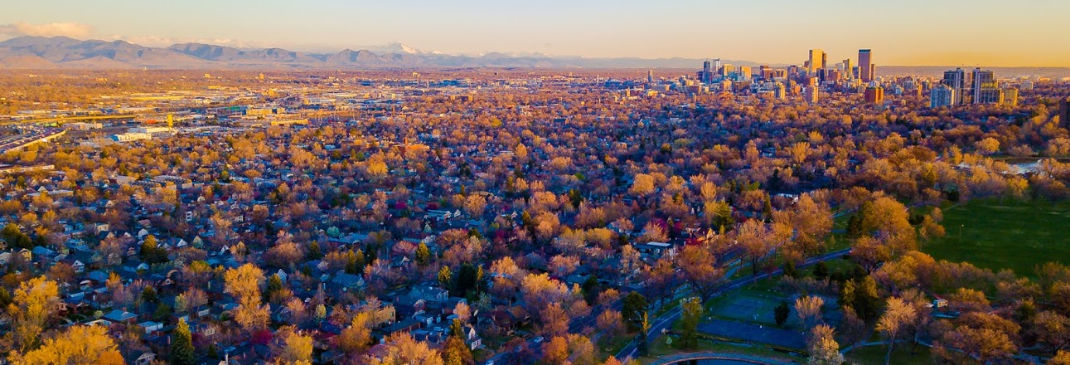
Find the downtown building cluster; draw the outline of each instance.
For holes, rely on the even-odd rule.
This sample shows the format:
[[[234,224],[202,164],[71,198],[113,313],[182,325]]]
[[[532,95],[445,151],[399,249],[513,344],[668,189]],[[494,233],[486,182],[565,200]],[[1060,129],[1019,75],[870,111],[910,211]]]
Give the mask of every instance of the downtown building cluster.
[[[822,92],[859,93],[867,104],[884,105],[886,95],[923,97],[928,92],[930,108],[949,107],[970,104],[994,104],[1016,106],[1018,102],[1019,89],[1007,83],[1001,84],[993,71],[977,68],[970,72],[959,69],[946,71],[941,79],[935,79],[911,76],[886,80],[876,76],[876,66],[871,49],[858,49],[857,59],[846,58],[839,62],[830,63],[828,54],[821,49],[811,49],[801,65],[790,65],[780,68],[760,65],[756,71],[749,66],[722,63],[720,58],[706,60],[701,70],[696,71],[696,81],[681,77],[680,85],[693,91],[707,91],[731,94],[742,92],[751,92],[771,99],[782,100],[788,97],[801,97],[809,103],[818,103]],[[1032,86],[1030,81],[1023,81],[1020,86],[1028,88]],[[649,74],[647,81],[653,83],[653,75]]]
[[[946,107],[970,104],[1004,104],[1013,106],[1017,105],[1018,97],[1018,89],[1013,87],[1001,87],[993,71],[977,68],[968,73],[960,67],[953,70],[945,71],[939,85],[935,86],[930,93],[930,108]]]

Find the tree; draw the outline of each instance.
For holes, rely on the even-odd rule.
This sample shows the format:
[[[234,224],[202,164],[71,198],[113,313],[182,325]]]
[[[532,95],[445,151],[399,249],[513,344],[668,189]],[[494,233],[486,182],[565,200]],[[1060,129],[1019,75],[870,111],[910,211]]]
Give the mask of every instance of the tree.
[[[37,277],[21,283],[15,291],[13,304],[8,306],[9,314],[13,320],[14,331],[12,332],[17,343],[23,351],[33,348],[37,344],[46,324],[59,308],[60,302],[58,295],[58,287],[56,283],[43,277]]]
[[[768,254],[773,247],[773,242],[770,232],[764,224],[760,221],[752,219],[745,222],[738,228],[737,235],[737,239],[739,243],[743,248],[746,254],[750,258],[752,269],[752,275],[758,275],[758,262]]]
[[[653,193],[656,188],[654,178],[653,176],[646,174],[636,174],[634,177],[633,183],[629,190],[631,194],[639,196],[645,196]]]
[[[681,329],[682,330],[680,347],[687,349],[692,349],[696,347],[698,343],[697,328],[703,313],[702,301],[697,297],[693,297],[684,300],[682,304]]]
[[[490,272],[493,278],[493,291],[501,295],[513,294],[516,290],[519,280],[524,277],[523,271],[519,268],[511,257],[505,256],[493,262],[490,267]]]
[[[882,244],[888,245],[894,252],[904,252],[915,248],[915,230],[909,222],[909,212],[903,204],[890,197],[880,197],[875,200],[864,203],[861,209],[860,231],[880,240]]]
[[[559,365],[560,364],[566,364],[568,357],[568,342],[566,338],[561,336],[555,336],[543,344],[543,361],[549,364]]]
[[[22,232],[16,223],[8,223],[0,232],[0,237],[9,247],[13,247],[29,249],[33,248],[32,241],[29,236]]]
[[[168,261],[166,249],[159,247],[156,238],[152,235],[147,235],[140,248],[139,255],[142,261],[151,264],[167,262]]]
[[[859,279],[850,279],[843,284],[840,295],[840,302],[841,306],[849,307],[864,321],[869,322],[876,319],[880,303],[880,298],[877,291],[876,281],[868,275]]]
[[[478,194],[471,194],[465,199],[464,204],[464,208],[467,213],[472,217],[477,218],[482,216],[487,204],[486,200],[482,195]]]
[[[246,330],[252,330],[266,328],[269,320],[269,308],[261,305],[260,285],[265,279],[263,272],[255,265],[247,263],[235,269],[229,269],[224,273],[225,291],[238,299],[239,306],[235,311],[235,320]]]
[[[195,363],[196,357],[192,343],[191,333],[188,325],[184,319],[180,319],[175,329],[172,333],[171,350],[170,355],[172,364],[183,365],[191,365]]]
[[[642,318],[642,314],[646,312],[648,304],[645,297],[638,293],[633,291],[626,295],[622,304],[622,315],[629,332],[635,331],[640,329],[640,323]]]
[[[1070,365],[1070,351],[1059,350],[1053,358],[1049,360],[1048,365]]]
[[[794,306],[798,317],[805,327],[809,328],[817,324],[817,322],[821,320],[822,308],[824,301],[822,298],[815,296],[804,296],[796,299],[795,305]]]
[[[779,305],[774,308],[774,318],[777,326],[782,326],[789,316],[791,309],[786,301],[782,301]]]
[[[93,364],[120,365],[124,362],[115,342],[107,333],[105,328],[101,326],[90,326],[77,325],[70,327],[53,338],[45,340],[42,346],[21,356],[14,352],[11,359],[13,364],[69,364],[84,365]]]
[[[986,363],[998,359],[1009,360],[1012,355],[1018,352],[1017,339],[1017,334],[1020,330],[1020,326],[1012,321],[1002,318],[996,314],[983,312],[968,312],[959,317],[954,328],[946,332],[934,344],[934,354],[957,363],[966,363],[971,362]]]
[[[1046,344],[1055,351],[1063,350],[1070,342],[1070,319],[1053,311],[1042,311],[1035,316],[1032,320],[1033,326],[1033,331],[1037,336],[1038,341]]]
[[[443,345],[441,354],[444,365],[472,365],[476,363],[471,352],[463,338],[452,335],[448,337]]]
[[[355,354],[365,349],[372,342],[372,321],[370,313],[362,311],[354,316],[349,327],[343,330],[335,339],[337,345],[340,349],[348,354]]]
[[[704,247],[697,245],[690,245],[684,247],[679,258],[678,265],[683,272],[684,276],[692,286],[700,293],[702,298],[707,297],[716,285],[717,281],[723,276],[723,271],[716,267],[714,256]]]
[[[313,349],[313,340],[311,336],[302,335],[293,331],[289,331],[283,339],[284,343],[281,352],[277,358],[284,364],[311,364]]]
[[[814,365],[839,365],[845,362],[839,350],[839,344],[835,341],[833,328],[823,323],[812,328],[807,339],[808,348],[810,355],[808,363]]]
[[[417,247],[415,254],[415,259],[417,263],[421,266],[427,265],[430,261],[431,257],[431,253],[429,247],[425,243],[421,242]]]
[[[607,309],[598,316],[596,323],[600,332],[611,337],[619,336],[624,331],[624,325],[623,318],[620,312],[611,309]]]
[[[888,339],[888,348],[885,358],[885,364],[889,364],[894,346],[895,342],[900,334],[907,330],[916,320],[917,314],[913,306],[899,298],[893,297],[888,299],[887,304],[887,309],[877,322],[876,330]]]
[[[642,356],[647,356],[649,348],[648,339],[648,333],[651,327],[649,319],[648,312],[644,311],[641,316],[639,330],[640,331],[638,341],[637,349],[641,357]]]
[[[442,266],[437,274],[438,282],[444,286],[449,287],[452,285],[452,273],[449,266]]]
[[[568,337],[568,345],[570,356],[570,364],[575,365],[595,365],[597,364],[595,347],[589,338],[585,336],[577,334],[570,334]]]
[[[540,332],[546,336],[562,336],[568,334],[569,316],[562,307],[560,303],[555,302],[550,304],[542,310],[540,311],[540,315],[542,326]]]

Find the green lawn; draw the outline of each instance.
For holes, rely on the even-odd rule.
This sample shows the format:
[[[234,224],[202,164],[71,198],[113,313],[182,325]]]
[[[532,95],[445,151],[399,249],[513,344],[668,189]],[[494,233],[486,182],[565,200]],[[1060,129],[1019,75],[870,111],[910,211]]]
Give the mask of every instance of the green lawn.
[[[741,288],[706,302],[706,315],[710,317],[755,323],[770,326],[775,326],[774,309],[782,301],[788,301],[790,306],[790,300],[782,295],[761,290],[755,290],[748,288]],[[792,318],[788,317],[790,323]]]
[[[917,346],[914,354],[911,354],[911,344],[898,344],[892,354],[890,364],[932,364],[930,349],[924,346]],[[887,346],[868,346],[855,349],[845,355],[845,360],[850,364],[868,365],[873,364],[883,364],[887,349]]]
[[[729,354],[740,354],[766,358],[786,362],[805,362],[806,358],[792,354],[774,350],[763,346],[757,345],[741,344],[718,341],[705,338],[700,336],[698,346],[694,349],[685,350],[666,343],[665,336],[660,336],[658,339],[654,340],[650,346],[648,356],[638,358],[640,364],[648,364],[660,357],[678,353],[706,351]]]
[[[967,261],[977,266],[997,271],[1006,268],[1024,276],[1034,276],[1034,266],[1050,261],[1056,261],[1070,265],[1070,208],[1070,201],[1055,203],[1040,201],[1019,201],[1011,199],[986,199],[970,201],[966,204],[954,206],[944,210],[944,220],[942,224],[946,230],[946,236],[926,243],[922,250],[936,258],[957,262]]]

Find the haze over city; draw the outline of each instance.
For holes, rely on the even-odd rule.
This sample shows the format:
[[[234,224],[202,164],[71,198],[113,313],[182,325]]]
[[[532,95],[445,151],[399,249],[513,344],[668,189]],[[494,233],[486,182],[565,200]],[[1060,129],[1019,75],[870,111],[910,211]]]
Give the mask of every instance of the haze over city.
[[[423,51],[473,55],[493,52],[594,57],[691,58],[720,57],[778,64],[798,63],[798,54],[816,46],[832,54],[847,54],[858,48],[882,49],[881,64],[905,66],[926,65],[1044,66],[1070,67],[1070,38],[1065,37],[1065,14],[1070,13],[1069,2],[1056,0],[995,1],[844,1],[834,0],[802,1],[775,0],[757,1],[607,1],[505,1],[471,0],[447,2],[437,1],[218,1],[144,2],[114,0],[89,2],[48,0],[22,3],[0,14],[0,36],[37,35],[109,40],[121,39],[148,46],[168,46],[174,43],[196,42],[243,47],[280,47],[304,51],[334,51],[399,42]]]

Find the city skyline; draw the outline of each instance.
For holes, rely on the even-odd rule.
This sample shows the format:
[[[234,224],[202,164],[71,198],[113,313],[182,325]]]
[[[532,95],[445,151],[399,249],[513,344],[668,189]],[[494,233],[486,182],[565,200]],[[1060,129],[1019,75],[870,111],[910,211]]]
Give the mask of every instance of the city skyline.
[[[758,4],[669,1],[656,3],[591,1],[579,3],[503,3],[471,0],[446,4],[412,1],[387,4],[349,3],[323,0],[314,4],[260,3],[241,1],[217,4],[200,1],[148,5],[115,0],[88,4],[66,1],[46,1],[24,5],[0,15],[0,39],[24,35],[67,36],[78,39],[124,40],[148,46],[165,46],[173,43],[194,42],[241,47],[278,47],[304,51],[325,51],[401,42],[420,51],[453,54],[482,54],[490,52],[590,57],[693,58],[716,57],[774,64],[802,64],[808,49],[820,48],[836,60],[855,55],[859,49],[880,49],[876,65],[915,66],[980,65],[1007,67],[1070,67],[1070,39],[1058,36],[1061,31],[1058,15],[1070,10],[1069,3],[1042,0],[1014,3],[985,1],[965,6],[946,2],[930,3],[916,1],[888,4],[874,2],[850,7],[828,0],[799,4],[778,0],[765,1]],[[950,11],[961,16],[941,17]]]

